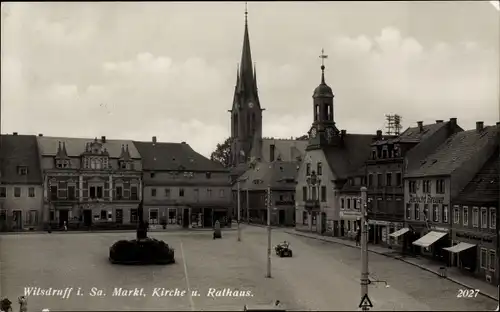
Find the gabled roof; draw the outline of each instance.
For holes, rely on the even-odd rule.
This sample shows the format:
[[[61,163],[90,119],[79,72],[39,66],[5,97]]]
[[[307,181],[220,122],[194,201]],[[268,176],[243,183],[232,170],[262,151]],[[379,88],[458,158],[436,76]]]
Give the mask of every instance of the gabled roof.
[[[271,145],[275,145],[275,160],[288,161],[296,162],[298,158],[303,159],[308,142],[307,140],[276,139],[268,138],[262,140],[262,162],[271,162],[270,155]]]
[[[203,171],[207,172],[212,171],[219,171],[223,172],[227,171],[222,165],[207,158],[196,152],[187,143],[163,143],[159,142],[155,143],[151,142],[143,142],[133,141],[136,147],[142,157],[143,169],[151,171]]]
[[[448,122],[442,122],[431,124],[423,125],[421,130],[420,127],[409,127],[400,135],[392,140],[392,143],[417,143],[430,137],[442,128],[447,126],[449,124],[449,120]]]
[[[487,203],[496,203],[497,205],[500,197],[500,184],[499,180],[500,176],[500,156],[498,150],[497,150],[476,175],[459,194],[457,198],[457,202]]]
[[[256,163],[255,167],[248,170],[239,178],[240,182],[240,189],[259,190],[265,190],[269,187],[273,189],[291,190],[295,189],[295,181],[300,163],[296,162],[275,161],[273,162],[260,162]],[[237,184],[233,184],[233,190],[237,190]]]
[[[28,135],[1,135],[0,138],[1,142],[0,161],[2,177],[0,179],[3,184],[42,184],[43,182],[37,143],[36,136]],[[18,171],[20,166],[27,167],[27,175],[20,175]]]
[[[59,142],[63,142],[66,149],[68,157],[80,157],[86,150],[87,144],[95,142],[95,138],[79,138],[57,137],[47,137],[45,136],[41,137],[39,136],[35,138],[38,142],[38,147],[42,156],[56,156],[58,150]],[[114,158],[120,158],[121,150],[122,145],[128,145],[129,147],[130,156],[134,159],[140,159],[141,157],[131,140],[114,140],[106,139],[105,142],[99,141],[103,148],[109,153],[109,157]]]
[[[467,161],[477,153],[481,153],[481,150],[497,139],[498,128],[494,126],[489,126],[480,131],[476,130],[469,130],[456,133],[450,137],[433,153],[429,155],[426,159],[422,161],[420,166],[406,174],[405,177],[410,178],[429,176],[435,176],[448,175],[452,174],[454,170],[462,166]]]
[[[354,175],[364,167],[365,163],[369,158],[371,150],[371,145],[373,141],[374,135],[362,134],[350,134],[346,133],[343,138],[343,144],[324,148],[325,157],[331,169],[338,178],[339,179],[345,179],[352,175]]]

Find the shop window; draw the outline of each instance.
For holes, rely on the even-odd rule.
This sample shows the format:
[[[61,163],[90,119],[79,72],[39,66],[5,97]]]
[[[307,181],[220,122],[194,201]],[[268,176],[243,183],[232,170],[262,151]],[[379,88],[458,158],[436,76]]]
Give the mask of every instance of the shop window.
[[[135,223],[138,222],[138,209],[131,209],[130,212],[130,219],[131,223]]]

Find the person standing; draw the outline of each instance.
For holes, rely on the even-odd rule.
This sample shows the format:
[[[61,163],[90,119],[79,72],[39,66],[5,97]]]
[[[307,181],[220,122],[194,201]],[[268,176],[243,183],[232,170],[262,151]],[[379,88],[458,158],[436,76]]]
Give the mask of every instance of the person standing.
[[[356,233],[356,239],[355,237],[356,245],[356,246],[360,246],[361,229],[359,226]]]
[[[68,227],[67,229],[67,221],[64,221],[63,223],[64,231],[67,231]]]

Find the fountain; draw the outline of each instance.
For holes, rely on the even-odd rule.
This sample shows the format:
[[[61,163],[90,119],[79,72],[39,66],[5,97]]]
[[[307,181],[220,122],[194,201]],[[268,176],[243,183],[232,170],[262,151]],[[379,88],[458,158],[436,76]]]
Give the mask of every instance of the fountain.
[[[147,236],[148,227],[146,223],[143,219],[143,201],[141,201],[138,208],[139,220],[136,235],[136,239],[132,240],[120,240],[116,242],[110,247],[109,256],[109,261],[113,264],[166,264],[175,263],[174,249],[168,246],[164,241],[151,238]]]

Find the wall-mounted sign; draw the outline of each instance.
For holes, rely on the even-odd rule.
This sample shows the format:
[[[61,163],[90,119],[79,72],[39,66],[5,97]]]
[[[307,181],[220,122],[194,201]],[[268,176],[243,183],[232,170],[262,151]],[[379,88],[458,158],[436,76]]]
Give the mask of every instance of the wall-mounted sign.
[[[424,195],[420,196],[412,195],[410,193],[409,202],[409,203],[413,203],[432,204],[440,204],[444,203],[444,196],[438,196]]]

